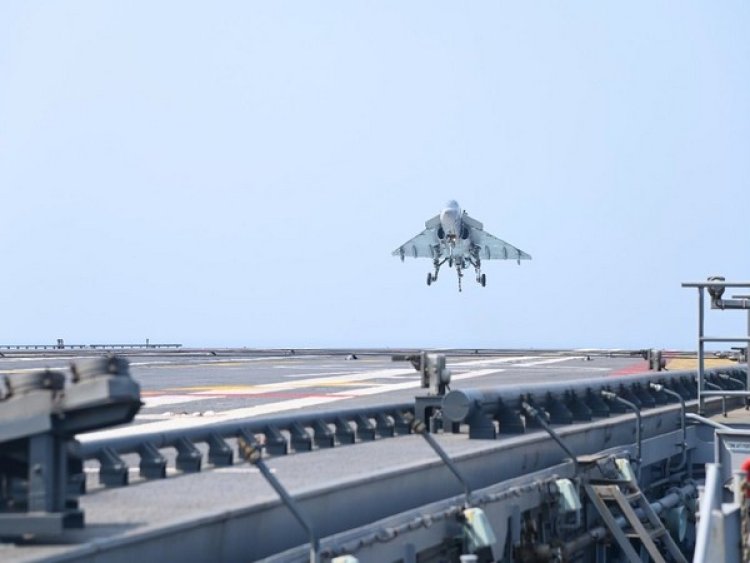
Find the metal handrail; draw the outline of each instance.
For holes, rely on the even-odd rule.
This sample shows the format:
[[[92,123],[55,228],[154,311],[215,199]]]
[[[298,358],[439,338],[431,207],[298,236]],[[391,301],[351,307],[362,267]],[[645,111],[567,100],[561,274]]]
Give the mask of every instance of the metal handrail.
[[[554,403],[566,409],[566,402],[573,400],[584,402],[589,395],[599,395],[601,391],[618,392],[625,389],[632,393],[645,393],[652,398],[651,384],[656,383],[674,388],[687,399],[695,398],[695,370],[651,372],[647,374],[615,377],[610,376],[557,382],[521,385],[505,385],[492,388],[453,390],[446,395],[443,401],[443,416],[453,421],[470,421],[472,417],[484,415],[490,417],[498,416],[503,408],[515,412],[520,412],[522,403],[525,399],[531,397],[540,407]],[[746,368],[716,368],[706,371],[706,376],[723,389],[729,386],[729,381],[719,377],[719,373],[728,374],[736,378],[746,378]],[[576,415],[571,412],[570,419],[576,419]],[[734,394],[729,389],[721,393]]]
[[[710,463],[706,465],[706,476],[704,489],[704,493],[701,499],[700,506],[699,520],[696,530],[696,540],[693,562],[701,562],[708,561],[707,557],[711,541],[712,521],[712,511],[720,507],[722,502],[722,486],[721,477],[718,464]]]
[[[207,424],[197,427],[150,432],[145,427],[143,432],[138,432],[138,428],[134,428],[134,433],[126,436],[96,438],[88,440],[85,434],[78,437],[81,442],[81,454],[84,459],[94,459],[101,449],[106,447],[118,453],[137,453],[140,446],[146,441],[157,448],[171,447],[180,439],[185,438],[193,442],[207,442],[213,434],[223,437],[236,437],[241,430],[262,435],[270,427],[282,430],[287,430],[296,424],[307,426],[319,421],[329,424],[334,424],[341,419],[348,422],[355,421],[358,416],[374,418],[380,415],[402,415],[407,412],[413,413],[413,403],[401,403],[389,405],[380,405],[358,408],[266,417],[261,418],[255,417]],[[403,426],[408,430],[408,423]]]
[[[131,428],[129,435],[109,436],[105,433],[88,437],[84,434],[77,436],[80,443],[78,454],[82,460],[99,460],[99,481],[108,486],[128,485],[128,466],[119,454],[139,454],[141,475],[147,478],[166,478],[166,459],[158,450],[164,448],[177,449],[177,468],[186,471],[200,471],[203,456],[194,444],[205,443],[209,446],[209,461],[218,466],[233,464],[234,453],[225,439],[263,435],[263,448],[270,455],[286,455],[292,449],[296,452],[311,451],[314,443],[323,448],[371,440],[410,433],[411,429],[405,416],[414,414],[413,403],[396,404],[259,418],[249,418],[160,431],[149,431],[148,426]],[[289,440],[281,431],[290,433]],[[335,426],[335,431],[331,431],[329,425]],[[356,425],[356,431],[351,427],[352,422]],[[313,435],[306,429],[313,428]]]

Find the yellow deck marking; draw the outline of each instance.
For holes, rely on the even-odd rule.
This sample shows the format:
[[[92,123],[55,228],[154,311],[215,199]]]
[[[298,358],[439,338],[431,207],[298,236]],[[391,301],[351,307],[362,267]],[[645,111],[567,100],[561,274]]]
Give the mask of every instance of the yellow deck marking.
[[[215,362],[197,363],[175,364],[153,365],[147,366],[151,368],[164,369],[183,369],[200,368],[223,367],[252,367],[251,362],[235,361],[217,361]]]
[[[306,407],[317,406],[350,399],[352,395],[361,396],[387,393],[393,391],[420,387],[419,377],[393,384],[379,385],[375,388],[366,388],[349,393],[342,392],[334,393],[324,396],[306,397],[229,410],[216,413],[210,417],[180,417],[141,424],[107,429],[78,435],[77,438],[84,444],[92,440],[113,438],[119,436],[136,436],[144,433],[161,432],[173,429],[182,429],[191,427],[204,426],[213,422],[220,422],[283,412]],[[504,370],[495,368],[491,369],[471,371],[453,376],[454,381],[481,377],[497,373]]]
[[[315,387],[336,387],[365,386],[372,385],[372,379],[390,379],[395,378],[401,380],[406,375],[414,375],[413,379],[418,381],[418,374],[412,369],[384,369],[355,373],[351,373],[332,376],[318,377],[296,380],[286,380],[277,382],[254,385],[197,386],[173,388],[169,391],[197,394],[259,394],[304,389]]]
[[[292,385],[288,385],[283,388],[271,388],[260,385],[228,385],[170,388],[165,391],[198,394],[203,394],[207,393],[214,394],[254,394],[272,392],[282,390],[288,390],[301,389],[315,387],[358,387],[375,385],[379,384],[366,381],[340,381],[321,383],[306,383],[302,380]]]
[[[697,358],[677,358],[667,361],[667,370],[696,370],[698,367],[698,362]],[[728,366],[736,366],[738,363],[728,359],[712,358],[706,358],[704,361],[704,367],[709,368]]]

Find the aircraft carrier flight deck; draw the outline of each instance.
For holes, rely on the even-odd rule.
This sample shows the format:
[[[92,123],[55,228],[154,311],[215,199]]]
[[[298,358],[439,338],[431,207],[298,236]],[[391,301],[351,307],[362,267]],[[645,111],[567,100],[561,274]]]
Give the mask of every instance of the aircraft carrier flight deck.
[[[577,413],[575,395],[608,390],[622,394],[670,376],[685,387],[697,360],[684,354],[660,353],[655,362],[646,350],[460,350],[420,352],[412,350],[114,350],[120,363],[104,368],[137,382],[140,404],[130,422],[77,434],[75,448],[83,466],[77,508],[83,522],[52,533],[31,533],[0,544],[1,561],[132,561],[169,553],[168,560],[197,561],[209,560],[456,561],[458,544],[432,537],[455,533],[454,513],[462,497],[485,499],[478,503],[491,515],[493,501],[513,490],[522,499],[550,479],[573,479],[579,469],[540,425],[533,424],[534,407],[547,409],[558,434],[580,455],[622,448],[644,459],[657,456],[662,432],[679,433],[679,406],[659,400],[645,410],[635,453],[633,413],[616,409],[599,419],[593,402],[585,401],[595,414]],[[83,372],[69,366],[112,361],[112,350],[3,350],[0,371],[6,382],[45,370],[83,381]],[[506,413],[493,413],[489,426],[471,410],[480,403],[507,404],[520,395],[519,409],[531,409],[522,430],[513,430]],[[250,442],[263,452],[263,468],[277,479],[314,530],[314,541],[259,467],[241,457]],[[524,560],[511,527],[490,556],[485,545],[474,546],[481,560]],[[471,488],[455,476],[412,421],[427,419],[443,454],[454,461]],[[737,371],[736,358],[706,358],[707,377],[717,370]],[[712,413],[720,411],[718,397],[707,401]],[[556,412],[553,397],[561,397],[567,407]],[[445,362],[429,373],[428,362]],[[409,537],[429,532],[430,538]]]

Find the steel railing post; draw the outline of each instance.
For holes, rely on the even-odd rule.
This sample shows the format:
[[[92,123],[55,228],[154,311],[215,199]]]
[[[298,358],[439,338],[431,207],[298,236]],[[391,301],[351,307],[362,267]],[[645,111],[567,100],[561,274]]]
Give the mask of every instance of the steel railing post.
[[[411,420],[411,426],[413,433],[421,435],[430,446],[437,454],[462,485],[464,489],[465,499],[465,506],[471,507],[471,498],[472,490],[466,478],[462,475],[460,471],[450,458],[442,447],[428,431],[425,422],[419,419],[415,418]]]
[[[277,478],[273,475],[271,471],[262,459],[262,451],[261,446],[254,442],[250,437],[240,436],[238,440],[240,453],[247,461],[257,467],[263,476],[279,496],[295,518],[306,531],[308,535],[310,544],[310,563],[320,563],[319,544],[318,538],[311,524],[299,509],[297,503],[289,494]]]
[[[636,458],[638,466],[637,471],[637,479],[640,483],[642,459],[642,416],[639,407],[632,402],[622,398],[614,392],[606,391],[601,391],[601,394],[604,398],[618,402],[624,405],[633,411],[636,417]]]
[[[704,361],[704,322],[704,287],[700,286],[698,289],[699,300],[698,298],[698,383],[698,411],[702,417],[705,413],[705,400],[703,396],[705,372]]]

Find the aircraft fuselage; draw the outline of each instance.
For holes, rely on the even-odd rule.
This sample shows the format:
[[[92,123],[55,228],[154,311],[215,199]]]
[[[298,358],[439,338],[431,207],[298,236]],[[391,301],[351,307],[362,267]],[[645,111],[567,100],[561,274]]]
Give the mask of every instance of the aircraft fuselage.
[[[446,238],[455,240],[459,235],[461,231],[461,208],[455,200],[451,200],[441,212],[440,215],[440,221],[444,236],[441,238]]]

